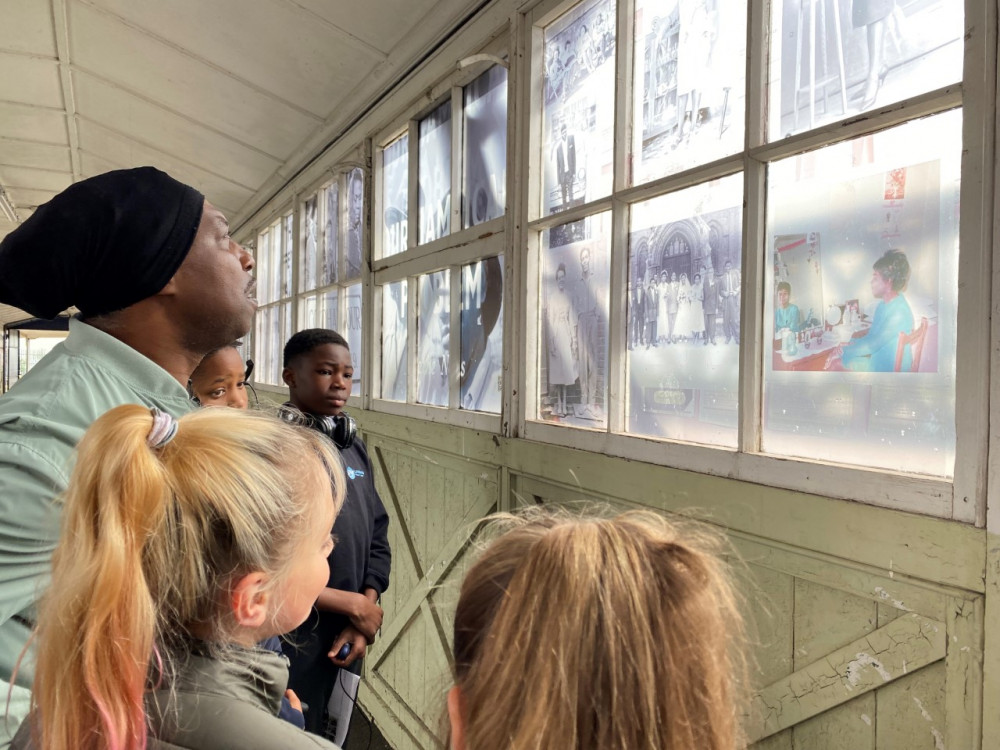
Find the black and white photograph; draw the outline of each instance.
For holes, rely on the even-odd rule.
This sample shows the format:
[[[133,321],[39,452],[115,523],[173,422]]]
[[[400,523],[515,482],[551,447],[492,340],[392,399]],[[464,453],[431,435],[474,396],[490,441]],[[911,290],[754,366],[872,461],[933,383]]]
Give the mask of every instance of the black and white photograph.
[[[497,256],[462,267],[460,366],[460,408],[495,413],[501,410],[503,351],[503,256]]]
[[[744,140],[746,0],[639,0],[636,7],[635,86],[634,99],[635,103],[633,156],[636,184],[714,160],[739,151]]]
[[[772,138],[780,138],[961,81],[963,60],[964,10],[963,0],[824,0],[806,3],[799,0],[786,0],[775,8],[773,39],[781,41],[772,47],[771,71],[777,74],[780,94],[772,98]]]
[[[443,237],[451,231],[451,134],[452,130],[451,103],[450,98],[419,122],[419,177],[418,181],[419,199],[419,242],[423,244]]]
[[[407,246],[408,167],[408,136],[404,135],[383,149],[382,218],[382,256],[386,257],[403,252]]]
[[[542,147],[544,170],[542,209],[545,213],[553,213],[608,194],[612,187],[613,129],[614,123],[613,98],[606,93],[614,91],[614,3],[609,0],[596,0],[576,7],[544,30],[544,62],[545,72]]]
[[[382,398],[397,401],[405,401],[407,394],[407,327],[406,323],[407,295],[407,281],[401,281],[382,286],[382,302],[383,306],[382,325]]]
[[[317,276],[316,271],[318,256],[318,241],[319,237],[318,214],[318,196],[314,195],[304,202],[302,209],[302,220],[303,224],[302,239],[302,254],[300,260],[300,275],[301,291],[307,291],[317,288]]]
[[[356,168],[347,173],[347,207],[346,250],[344,262],[344,281],[349,282],[360,278],[363,252],[364,180],[364,171],[360,168]]]
[[[954,397],[958,237],[961,112],[952,112],[825,149],[810,157],[794,157],[771,165],[768,227],[771,240],[765,287],[765,410],[763,438],[769,450],[807,457],[827,457],[876,465],[889,460],[893,469],[922,472],[938,466],[954,448]],[[909,447],[902,467],[898,451],[887,451],[889,444]]]
[[[344,292],[346,299],[346,323],[343,334],[347,340],[350,349],[353,369],[352,388],[352,395],[360,395],[361,390],[362,356],[362,288],[359,283],[346,288]]]
[[[539,417],[545,420],[581,427],[604,428],[606,423],[610,235],[611,213],[602,213],[584,220],[589,224],[588,239],[554,247],[543,241],[541,260],[541,294],[540,383],[544,386],[539,405]]]
[[[464,88],[464,131],[463,227],[468,228],[503,215],[505,207],[507,132],[507,70],[496,64]]]
[[[630,232],[627,318],[628,408],[627,430],[631,433],[733,447],[736,443],[742,244],[742,175],[735,175],[634,205]]]
[[[321,295],[321,322],[320,327],[340,331],[339,300],[339,291],[336,287],[328,290]]]
[[[294,217],[290,214],[285,217],[283,224],[283,234],[281,265],[281,278],[279,292],[281,298],[291,297],[292,291],[293,270],[294,230]]]
[[[437,406],[447,406],[449,395],[448,374],[449,370],[450,298],[450,271],[445,270],[421,276],[418,281],[418,291],[419,307],[418,311],[417,374],[417,402]]]
[[[320,276],[320,285],[326,285],[338,282],[339,231],[340,224],[339,201],[339,184],[335,181],[325,189],[325,195],[326,202],[325,211],[324,251]]]

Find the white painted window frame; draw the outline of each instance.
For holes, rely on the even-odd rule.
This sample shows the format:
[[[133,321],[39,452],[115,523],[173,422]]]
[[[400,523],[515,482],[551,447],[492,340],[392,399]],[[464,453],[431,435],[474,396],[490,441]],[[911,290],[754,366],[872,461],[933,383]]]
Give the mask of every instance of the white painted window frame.
[[[983,525],[985,518],[985,487],[991,342],[988,327],[993,234],[993,171],[996,88],[996,7],[987,0],[965,0],[965,46],[963,82],[774,142],[767,142],[767,116],[768,50],[771,0],[752,0],[748,3],[745,147],[741,154],[631,188],[626,183],[631,133],[634,0],[618,0],[614,186],[611,196],[550,216],[540,216],[540,151],[542,29],[578,3],[573,0],[541,0],[523,5],[516,23],[516,63],[511,73],[511,97],[517,97],[518,119],[514,184],[528,187],[508,207],[518,231],[514,246],[525,250],[519,264],[514,328],[528,334],[520,337],[509,405],[516,417],[510,435],[669,466]],[[956,107],[963,107],[963,143],[957,335],[956,410],[956,460],[953,479],[897,474],[883,470],[766,455],[760,450],[764,353],[765,176],[770,162],[832,143],[844,141]],[[625,340],[626,299],[623,293],[627,271],[629,204],[741,171],[744,177],[743,253],[740,364],[739,438],[736,450],[624,434]],[[608,429],[600,430],[553,425],[534,418],[539,396],[537,379],[539,292],[539,238],[544,229],[606,210],[612,210],[611,305],[609,312]]]

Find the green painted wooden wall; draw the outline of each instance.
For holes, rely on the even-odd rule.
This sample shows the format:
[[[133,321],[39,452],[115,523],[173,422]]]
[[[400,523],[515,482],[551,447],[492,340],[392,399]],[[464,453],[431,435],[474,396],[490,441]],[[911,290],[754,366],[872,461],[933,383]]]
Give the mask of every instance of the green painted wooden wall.
[[[528,503],[559,503],[592,500],[694,515],[725,528],[742,559],[740,571],[754,633],[757,691],[747,725],[758,750],[931,750],[983,748],[983,659],[986,532],[967,525],[579,451],[373,412],[357,412],[376,468],[377,482],[392,519],[390,539],[394,556],[392,586],[383,601],[386,613],[382,634],[368,657],[360,702],[396,749],[439,747],[444,696],[449,686],[451,616],[459,582],[474,552],[476,521],[493,511]]]

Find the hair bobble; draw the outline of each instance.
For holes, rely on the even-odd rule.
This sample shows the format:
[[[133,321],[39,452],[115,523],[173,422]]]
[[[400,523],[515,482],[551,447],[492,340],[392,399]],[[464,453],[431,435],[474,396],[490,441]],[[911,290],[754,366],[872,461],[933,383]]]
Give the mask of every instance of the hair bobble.
[[[177,432],[178,428],[178,424],[174,417],[154,407],[150,410],[153,420],[153,424],[147,439],[147,445],[152,449],[158,449],[163,447],[173,439]]]

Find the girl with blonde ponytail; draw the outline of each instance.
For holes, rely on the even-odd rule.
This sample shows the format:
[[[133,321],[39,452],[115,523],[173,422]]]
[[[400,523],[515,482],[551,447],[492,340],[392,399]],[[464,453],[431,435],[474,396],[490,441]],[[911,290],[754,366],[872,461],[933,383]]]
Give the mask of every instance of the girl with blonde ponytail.
[[[203,409],[178,419],[129,404],[111,410],[95,422],[82,439],[65,501],[62,535],[53,559],[52,582],[38,609],[37,656],[31,721],[23,723],[12,747],[54,750],[141,750],[147,748],[332,748],[336,746],[275,718],[287,681],[287,663],[281,656],[254,646],[269,636],[290,631],[305,619],[329,575],[326,559],[333,545],[329,530],[343,501],[345,481],[337,451],[316,432],[288,425],[272,417],[230,409]]]
[[[451,750],[732,750],[744,746],[738,720],[746,671],[742,648],[742,623],[717,536],[695,527],[678,527],[653,512],[630,512],[613,518],[572,516],[539,510],[515,516],[495,516],[491,527],[501,532],[467,573],[462,586],[454,623],[455,684],[447,698]]]

